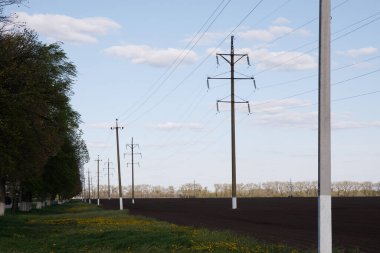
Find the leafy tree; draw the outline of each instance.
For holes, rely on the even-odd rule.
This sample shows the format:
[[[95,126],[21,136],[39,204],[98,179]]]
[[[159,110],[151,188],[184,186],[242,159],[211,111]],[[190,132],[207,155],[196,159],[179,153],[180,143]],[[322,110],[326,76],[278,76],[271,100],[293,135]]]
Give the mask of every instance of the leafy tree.
[[[68,197],[72,196],[80,191],[80,169],[88,159],[88,154],[79,129],[80,115],[72,109],[69,102],[72,94],[72,85],[76,72],[75,66],[68,60],[60,45],[56,43],[48,45],[41,43],[35,33],[27,29],[21,32],[0,33],[0,147],[0,203],[4,198],[4,181],[8,183],[14,191],[21,190],[24,196],[30,199],[33,193],[42,196],[58,194]],[[66,189],[58,188],[57,180],[52,180],[50,174],[58,170],[61,175],[60,180]],[[57,187],[52,190],[51,184]]]

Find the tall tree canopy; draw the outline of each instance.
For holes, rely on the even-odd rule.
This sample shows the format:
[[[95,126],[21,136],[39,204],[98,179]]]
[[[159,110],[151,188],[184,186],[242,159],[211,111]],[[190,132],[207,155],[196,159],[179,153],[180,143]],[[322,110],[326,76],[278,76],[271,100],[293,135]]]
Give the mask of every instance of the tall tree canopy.
[[[0,37],[0,158],[0,188],[0,203],[3,197],[4,181],[13,187],[19,186],[24,191],[39,197],[53,196],[57,194],[69,197],[76,195],[81,191],[80,170],[88,159],[88,153],[79,129],[80,115],[71,108],[70,101],[73,81],[76,75],[76,68],[67,58],[60,44],[45,44],[39,41],[37,36],[33,31],[25,30],[21,32],[1,32]]]

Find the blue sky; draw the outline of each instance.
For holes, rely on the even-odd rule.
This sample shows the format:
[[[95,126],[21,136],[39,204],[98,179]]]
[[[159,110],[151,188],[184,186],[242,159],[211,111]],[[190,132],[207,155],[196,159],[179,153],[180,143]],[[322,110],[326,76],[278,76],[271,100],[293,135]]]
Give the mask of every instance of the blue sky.
[[[74,86],[73,107],[82,115],[84,135],[92,161],[85,166],[95,176],[97,154],[104,162],[109,158],[116,168],[115,132],[110,130],[117,117],[125,128],[120,134],[123,185],[130,185],[130,167],[125,167],[130,157],[124,158],[125,144],[130,142],[131,136],[139,144],[143,155],[135,174],[136,184],[169,185],[177,186],[194,181],[210,187],[215,183],[231,183],[229,110],[223,106],[217,115],[215,101],[229,95],[228,81],[211,81],[209,91],[206,85],[207,78],[230,70],[222,59],[216,64],[215,53],[229,52],[230,34],[235,36],[235,51],[249,54],[252,67],[248,67],[245,61],[237,65],[236,70],[240,73],[255,77],[258,89],[254,90],[252,81],[236,81],[236,95],[251,102],[252,115],[248,115],[245,107],[237,107],[236,130],[237,160],[237,182],[242,183],[273,181],[291,181],[317,180],[317,91],[311,91],[318,87],[317,71],[318,57],[318,11],[319,1],[287,0],[240,1],[236,0],[182,1],[157,0],[153,1],[101,1],[97,0],[55,1],[30,0],[26,6],[7,8],[8,12],[16,12],[18,19],[37,32],[46,43],[61,41],[68,56],[78,68],[78,76]],[[380,181],[380,85],[380,37],[378,30],[380,19],[380,2],[376,0],[357,1],[333,0],[332,5],[332,122],[332,180]],[[117,174],[115,169],[111,182],[116,185]],[[106,176],[100,180],[106,184]]]

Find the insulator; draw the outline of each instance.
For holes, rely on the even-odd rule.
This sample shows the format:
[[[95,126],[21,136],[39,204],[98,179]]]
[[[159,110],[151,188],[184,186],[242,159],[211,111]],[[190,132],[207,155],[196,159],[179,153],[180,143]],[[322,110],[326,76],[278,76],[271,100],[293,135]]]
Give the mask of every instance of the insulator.
[[[216,57],[216,61],[218,66],[219,66],[219,60],[217,55]]]
[[[210,89],[209,80],[209,76],[207,79],[207,85],[208,91]]]
[[[257,90],[256,83],[256,82],[254,77],[252,77],[255,90],[256,88]]]
[[[217,111],[219,114],[219,107],[218,102],[216,102]]]
[[[247,56],[247,63],[250,67],[251,66],[248,54]]]
[[[248,109],[249,114],[251,114],[250,106],[249,101],[248,103],[247,101]]]

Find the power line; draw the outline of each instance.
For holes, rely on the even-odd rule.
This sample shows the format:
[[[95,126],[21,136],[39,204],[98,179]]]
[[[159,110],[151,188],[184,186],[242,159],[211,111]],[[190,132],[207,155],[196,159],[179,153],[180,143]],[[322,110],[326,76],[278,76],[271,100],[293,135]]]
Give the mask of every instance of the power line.
[[[156,103],[142,114],[136,118],[131,121],[134,122],[138,120],[158,106],[160,104],[169,96],[181,86],[182,86],[184,82],[198,70],[206,61],[211,55],[215,53],[215,49],[210,53],[189,73],[172,89],[165,95]],[[252,13],[264,0],[260,0],[243,18],[238,24],[235,28],[231,29],[233,30],[215,47],[219,47],[226,39],[232,35],[235,31]]]
[[[255,24],[258,24],[280,9],[290,2],[292,0],[285,0],[281,5],[277,7],[269,13],[265,15],[262,19],[261,19]],[[190,105],[188,109],[188,114],[191,115],[197,106]],[[241,22],[236,26],[234,30],[236,30],[239,25],[249,16],[251,12],[247,14],[247,16],[243,18],[242,22]],[[232,32],[224,38],[218,45],[218,46],[222,44],[227,37],[232,34]],[[197,103],[198,104],[202,101],[203,101],[204,96],[201,97]],[[210,57],[213,53],[210,53],[204,60],[204,61]],[[149,110],[145,113],[147,113],[155,108],[151,108],[151,110]],[[175,136],[172,134],[169,136],[172,138]],[[186,115],[184,114],[182,118],[185,118]],[[256,6],[251,10],[253,10],[258,6]],[[192,74],[194,73],[190,73],[190,75]],[[193,109],[190,108],[193,107]],[[139,119],[134,119],[137,120]]]
[[[171,90],[165,95],[156,103],[139,116],[132,120],[132,122],[134,122],[145,116],[145,115],[153,110],[160,104],[169,96],[181,86],[182,86],[184,82],[198,70],[206,61],[211,55],[215,53],[215,48],[211,53],[206,56],[194,69]],[[216,48],[220,46],[226,39],[232,35],[235,31],[252,13],[263,1],[264,0],[261,0],[248,12],[238,24],[235,28],[233,28],[231,32],[216,46]],[[341,6],[347,2],[349,1],[347,0],[339,4],[335,7],[333,8],[335,9]],[[289,2],[285,2],[281,7],[287,3]],[[306,22],[310,24],[311,21]],[[291,33],[295,31],[290,32]]]
[[[167,70],[159,79],[165,75],[170,69],[172,69],[170,72],[163,81],[161,81],[159,85],[141,102],[135,110],[134,110],[126,117],[124,119],[129,117],[139,110],[140,110],[141,107],[145,105],[152,96],[157,93],[157,92],[172,75],[179,66],[190,52],[204,36],[224,10],[228,5],[231,1],[232,0],[228,0],[227,2],[204,31],[203,32],[194,43],[193,42],[196,37],[197,35],[193,37],[193,40],[190,41],[186,47],[186,52],[184,56],[179,56]],[[223,0],[214,11],[212,14],[203,25],[199,31],[196,33],[198,34],[208,22],[210,19],[215,13],[219,8],[224,1],[225,0]],[[194,44],[192,45],[190,49],[187,49],[192,43]],[[178,59],[181,58],[180,60]],[[155,82],[156,83],[159,81]]]
[[[276,64],[275,65],[271,67],[255,73],[256,76],[276,68],[303,56],[308,53],[312,52],[318,48],[319,47],[315,47],[311,49],[299,54],[298,55],[287,60],[283,62]],[[366,23],[356,28],[337,37],[331,40],[331,42],[333,42],[347,36],[352,33],[369,25],[379,20],[380,20],[380,17],[377,18]],[[350,27],[352,26],[354,25],[350,25]],[[282,54],[286,54],[288,53],[284,53]],[[361,22],[360,20],[359,23]]]
[[[280,101],[295,97],[302,95],[308,94],[319,90],[317,89],[311,89],[302,92],[290,95],[277,100],[275,100],[254,104],[253,107],[256,107],[262,105],[271,103],[274,101]],[[331,84],[331,86],[334,86],[341,85],[348,82],[356,79],[359,78],[373,74],[380,71],[380,68],[373,71],[372,71],[359,75]]]
[[[262,86],[260,86],[259,90],[275,87],[284,85],[308,79],[313,77],[317,77],[317,74],[311,74],[313,75],[309,75],[295,79],[280,82],[268,85]],[[358,65],[362,63],[372,61],[380,58],[380,55],[373,57],[357,62],[349,64],[339,67],[335,68],[331,70],[333,72],[344,69],[350,67]]]
[[[253,112],[257,106],[258,107],[262,105],[269,104],[274,102],[281,101],[298,96],[318,91],[318,89],[312,89],[314,90],[309,90],[302,92],[294,94],[275,100],[268,101],[256,104],[252,104]],[[350,81],[366,76],[373,74],[380,71],[380,67],[379,69],[372,71],[359,75],[334,83],[331,86],[341,85]],[[365,94],[360,94],[348,97],[337,99],[332,100],[332,102],[336,102],[349,99],[363,96],[373,94],[380,92],[380,91],[372,91],[374,92],[363,93]],[[205,136],[209,135],[210,130],[203,136],[194,140],[186,146],[190,147],[198,143],[198,141],[204,137]],[[297,108],[302,107],[308,105],[316,105],[319,103],[310,104],[309,102],[308,104],[290,107],[291,108]],[[169,158],[173,156],[178,153],[178,149],[174,152],[167,158]],[[222,125],[221,122],[211,131],[214,131]],[[227,132],[223,135],[224,137],[227,133]]]

